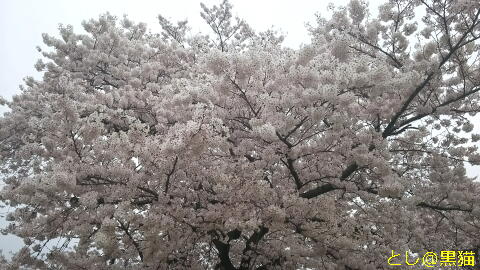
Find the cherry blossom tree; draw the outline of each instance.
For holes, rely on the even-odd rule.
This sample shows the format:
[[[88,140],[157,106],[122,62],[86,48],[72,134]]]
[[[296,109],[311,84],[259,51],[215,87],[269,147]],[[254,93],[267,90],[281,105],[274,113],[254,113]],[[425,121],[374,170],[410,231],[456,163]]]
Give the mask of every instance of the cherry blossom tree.
[[[22,93],[5,102],[11,110],[0,118],[0,165],[5,184],[0,199],[14,209],[7,217],[11,224],[3,231],[23,238],[25,245],[5,267],[35,269],[389,269],[388,260],[393,251],[414,254],[444,250],[480,251],[480,184],[466,175],[465,164],[480,165],[479,135],[473,133],[472,117],[480,110],[480,2],[473,0],[391,0],[380,6],[377,18],[372,16],[365,2],[353,0],[345,7],[331,7],[331,19],[318,17],[316,26],[310,26],[312,42],[297,50],[282,47],[282,36],[271,30],[255,33],[243,19],[234,18],[231,4],[226,0],[216,7],[202,6],[201,16],[212,29],[212,36],[191,34],[186,20],[176,24],[159,15],[162,34],[148,33],[146,25],[106,14],[83,23],[85,34],[75,34],[71,26],[59,26],[59,37],[44,35],[45,50],[35,67],[44,74],[41,80],[26,78]],[[420,262],[408,269],[424,269]]]

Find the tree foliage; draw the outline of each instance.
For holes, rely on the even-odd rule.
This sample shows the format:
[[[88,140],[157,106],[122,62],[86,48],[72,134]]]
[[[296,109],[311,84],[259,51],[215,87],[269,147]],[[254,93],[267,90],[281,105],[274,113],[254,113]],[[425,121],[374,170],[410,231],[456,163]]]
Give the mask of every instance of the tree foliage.
[[[377,18],[370,14],[364,2],[353,0],[344,8],[331,8],[331,19],[318,17],[318,25],[310,27],[312,42],[297,50],[282,47],[283,37],[270,30],[256,34],[244,20],[233,17],[231,4],[226,0],[216,7],[202,6],[201,16],[212,29],[212,36],[190,35],[186,20],[175,24],[159,15],[162,34],[147,33],[146,25],[106,14],[83,23],[85,34],[75,34],[71,26],[60,26],[60,36],[44,35],[44,44],[49,47],[35,67],[44,73],[42,80],[27,79],[22,92],[7,103],[10,109],[0,120],[0,164],[5,184],[0,198],[15,209],[7,218],[11,223],[4,231],[24,238],[25,246],[10,261],[8,268],[69,269],[386,269],[391,250],[418,252],[446,250],[471,250],[477,252],[480,247],[480,185],[466,175],[465,164],[479,165],[478,134],[473,133],[472,117],[479,111],[480,71],[479,61],[480,3],[474,0],[391,0],[380,6]]]

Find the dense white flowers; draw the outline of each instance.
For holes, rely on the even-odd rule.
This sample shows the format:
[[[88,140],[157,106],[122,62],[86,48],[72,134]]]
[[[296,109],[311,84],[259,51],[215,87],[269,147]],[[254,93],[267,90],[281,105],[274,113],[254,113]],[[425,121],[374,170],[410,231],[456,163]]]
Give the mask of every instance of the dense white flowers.
[[[233,17],[232,6],[227,0],[215,7],[202,6],[202,16],[212,29],[213,37],[189,34],[186,20],[173,24],[160,15],[161,35],[147,33],[147,26],[106,14],[83,23],[86,34],[76,34],[70,26],[61,26],[59,38],[44,34],[43,58],[35,67],[45,72],[42,80],[25,79],[24,91],[10,102],[0,99],[11,111],[0,118],[0,168],[5,177],[0,199],[13,208],[5,232],[24,238],[27,245],[8,263],[11,268],[54,269],[221,269],[384,269],[390,250],[461,250],[479,248],[479,183],[466,176],[465,163],[480,165],[479,134],[472,134],[475,122],[466,116],[479,112],[479,30],[478,6],[469,1],[391,1],[381,6],[378,18],[372,17],[364,1],[353,0],[344,8],[331,7],[332,19],[318,18],[318,26],[311,26],[312,42],[297,50],[285,48],[275,30],[255,34],[244,20]],[[423,23],[417,22],[414,14],[425,8]]]

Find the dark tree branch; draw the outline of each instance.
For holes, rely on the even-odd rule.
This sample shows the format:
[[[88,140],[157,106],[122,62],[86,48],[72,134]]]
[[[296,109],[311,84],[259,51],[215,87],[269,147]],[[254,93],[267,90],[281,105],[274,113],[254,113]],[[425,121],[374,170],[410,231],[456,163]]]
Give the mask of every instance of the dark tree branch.
[[[136,249],[141,261],[143,262],[143,260],[144,256],[142,251],[141,250],[140,246],[136,240],[133,237],[130,232],[128,227],[130,227],[124,224],[119,220],[117,218],[117,222],[120,224],[119,228],[122,229],[132,242],[135,248]]]
[[[288,168],[290,173],[293,178],[297,189],[299,189],[303,186],[302,181],[301,181],[297,171],[296,170],[294,166],[294,160],[288,157],[286,162],[282,159],[281,158],[281,162]]]
[[[467,209],[456,206],[446,206],[432,205],[425,202],[422,202],[416,205],[419,207],[424,208],[428,208],[436,210],[445,211],[457,211],[468,212],[472,212],[472,209]]]
[[[221,270],[236,270],[236,269],[232,263],[229,256],[230,245],[226,244],[221,241],[217,239],[213,239],[212,241],[216,249],[217,249],[220,260],[219,264],[216,267],[216,269]]]
[[[323,194],[327,193],[331,191],[339,189],[333,185],[328,183],[317,187],[313,189],[300,194],[300,197],[308,199],[311,199]]]
[[[171,177],[175,171],[178,160],[178,156],[176,156],[172,168],[170,172],[166,174],[167,176],[166,182],[165,185],[165,193],[167,194],[169,189],[170,181]]]
[[[250,264],[252,259],[252,257],[249,253],[249,252],[254,250],[263,237],[269,232],[269,228],[260,225],[260,229],[252,234],[250,238],[246,241],[245,245],[246,245],[243,251],[243,255],[244,255],[241,260],[240,267],[241,270],[246,270],[251,268]]]

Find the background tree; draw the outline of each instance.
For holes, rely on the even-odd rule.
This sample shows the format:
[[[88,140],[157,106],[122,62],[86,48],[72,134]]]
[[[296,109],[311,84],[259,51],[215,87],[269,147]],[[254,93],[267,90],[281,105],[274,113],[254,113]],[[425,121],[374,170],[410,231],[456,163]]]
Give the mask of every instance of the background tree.
[[[480,71],[479,66],[480,2],[467,0],[417,1],[396,0],[382,4],[378,17],[371,19],[365,3],[354,0],[345,8],[332,8],[332,19],[318,18],[318,26],[311,27],[312,43],[297,50],[281,47],[282,37],[271,31],[255,34],[242,19],[233,20],[229,2],[210,8],[202,5],[202,16],[212,29],[215,38],[189,34],[186,20],[175,25],[159,15],[163,34],[149,34],[145,25],[107,15],[83,23],[86,34],[75,34],[70,26],[61,26],[59,39],[45,34],[44,41],[51,50],[42,53],[47,62],[39,61],[35,67],[45,72],[42,80],[27,79],[23,92],[7,104],[11,110],[0,119],[0,165],[6,181],[0,198],[16,210],[9,215],[10,225],[5,231],[23,238],[26,246],[18,252],[6,268],[75,269],[385,269],[392,250],[422,254],[427,251],[466,250],[479,251],[480,215],[479,183],[466,176],[465,163],[479,165],[478,140],[469,116],[479,112]]]

